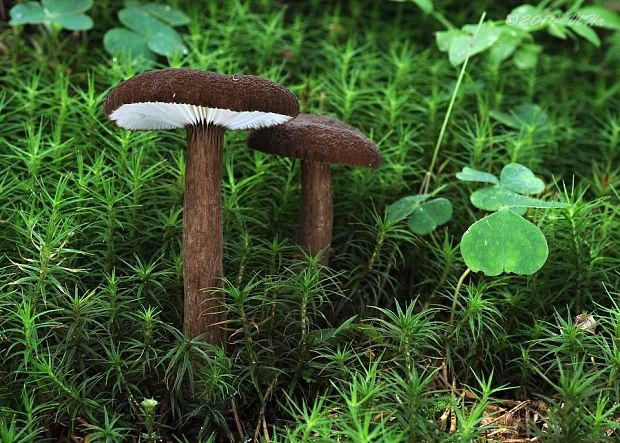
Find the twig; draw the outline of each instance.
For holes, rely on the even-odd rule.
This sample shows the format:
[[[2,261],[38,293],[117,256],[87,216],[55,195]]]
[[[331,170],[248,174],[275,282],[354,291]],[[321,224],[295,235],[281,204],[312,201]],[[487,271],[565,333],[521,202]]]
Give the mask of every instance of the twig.
[[[258,419],[253,438],[253,441],[256,442],[258,441],[258,436],[262,425],[265,432],[267,441],[269,441],[268,433],[266,431],[267,428],[264,416],[265,415],[266,405],[267,400],[271,393],[277,379],[278,378],[274,378],[270,384],[267,390],[264,395]]]
[[[267,425],[267,424],[265,419],[263,415],[263,421],[262,419],[264,437],[267,442],[270,442],[270,440]]]
[[[239,434],[239,439],[242,440],[244,439],[245,431],[239,418],[237,410],[236,403],[233,398],[232,403],[232,409],[237,431]]]
[[[490,425],[498,421],[502,418],[510,414],[514,414],[514,413],[528,405],[529,401],[528,400],[524,400],[511,409],[507,411],[495,418],[489,421],[486,425]]]

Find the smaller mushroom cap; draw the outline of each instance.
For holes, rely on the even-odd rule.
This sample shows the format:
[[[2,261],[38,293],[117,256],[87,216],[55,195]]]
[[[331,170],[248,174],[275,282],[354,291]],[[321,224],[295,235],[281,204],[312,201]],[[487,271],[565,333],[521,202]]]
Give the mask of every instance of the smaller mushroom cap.
[[[231,76],[193,69],[176,69],[172,68],[145,72],[121,83],[108,94],[104,103],[105,114],[122,128],[136,130],[154,130],[179,128],[202,123],[217,125],[230,129],[256,129],[286,122],[298,114],[299,106],[297,99],[288,89],[279,84],[260,77],[247,75],[235,75]]]
[[[300,114],[299,116],[282,125],[252,131],[248,137],[247,143],[249,148],[272,154],[300,159],[304,161],[367,167],[375,169],[381,165],[382,157],[375,144],[360,131],[353,127],[341,121],[330,117],[306,114]]]

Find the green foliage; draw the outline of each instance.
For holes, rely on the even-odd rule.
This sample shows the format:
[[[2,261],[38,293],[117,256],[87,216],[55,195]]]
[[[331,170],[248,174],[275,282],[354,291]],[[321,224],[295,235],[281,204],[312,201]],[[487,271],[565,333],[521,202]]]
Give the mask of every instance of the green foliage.
[[[144,5],[132,4],[118,12],[119,21],[127,28],[114,28],[107,31],[103,41],[105,49],[115,57],[127,57],[131,59],[143,59],[143,61],[155,60],[158,54],[169,58],[187,53],[187,49],[181,37],[173,28],[189,24],[189,17],[179,10],[163,4],[149,3]]]
[[[601,45],[600,37],[594,29],[595,27],[620,31],[620,17],[612,10],[604,7],[592,6],[580,7],[580,2],[577,7],[571,6],[566,10],[559,9],[563,2],[559,2],[553,9],[546,7],[547,2],[541,2],[538,6],[523,4],[513,9],[503,21],[486,22],[476,34],[476,25],[464,25],[460,30],[453,27],[436,33],[436,44],[440,51],[448,53],[450,63],[455,66],[461,65],[469,52],[472,56],[486,51],[492,63],[498,64],[511,58],[514,65],[520,69],[531,69],[536,66],[543,47],[533,42],[535,32],[545,30],[551,35],[560,39],[580,37],[597,47]]]
[[[485,172],[476,170],[468,167],[464,167],[462,171],[456,174],[456,177],[460,180],[465,181],[478,182],[489,183],[499,185],[499,181],[496,176],[490,173]]]
[[[472,59],[457,89],[454,69],[433,43],[434,22],[441,13],[460,26],[481,15],[477,3],[437,2],[427,15],[411,2],[297,2],[295,9],[269,1],[206,2],[201,8],[182,0],[173,5],[190,17],[183,40],[188,54],[160,60],[165,65],[261,75],[283,83],[296,93],[305,112],[329,114],[361,129],[376,141],[385,161],[379,170],[333,167],[334,235],[330,267],[324,267],[295,247],[300,176],[298,162],[248,151],[244,134],[227,133],[222,189],[225,230],[225,297],[231,341],[226,349],[210,347],[200,339],[191,340],[182,333],[182,215],[185,135],[181,132],[121,132],[103,116],[102,102],[110,88],[144,67],[122,57],[111,58],[101,49],[101,35],[115,25],[118,2],[98,2],[88,11],[96,26],[89,33],[41,33],[30,27],[0,30],[0,379],[0,440],[21,442],[158,440],[181,442],[269,441],[454,441],[493,439],[502,412],[529,399],[530,428],[520,427],[526,407],[513,415],[517,432],[548,441],[613,441],[618,439],[620,352],[619,202],[620,96],[610,57],[615,31],[597,28],[602,49],[577,39],[575,46],[554,38],[546,39],[535,70],[499,69],[480,56]],[[561,199],[570,205],[558,211],[528,207],[527,220],[538,226],[548,241],[549,255],[545,266],[529,278],[507,273],[493,278],[471,273],[463,279],[451,323],[449,302],[465,266],[459,251],[460,234],[480,218],[480,210],[470,204],[467,185],[454,177],[467,164],[486,190],[500,187],[500,165],[516,162],[528,166],[550,185],[540,194],[522,194],[522,187],[504,189],[541,206]],[[390,204],[420,188],[433,157],[431,196],[418,204],[446,198],[455,207],[448,228],[417,236],[407,226],[409,215],[394,224],[385,215]],[[511,12],[502,2],[491,2],[487,15],[495,19]],[[583,328],[579,314],[591,316],[597,324],[593,333]],[[147,398],[158,402],[150,413],[142,402]],[[441,150],[432,151],[444,126]],[[452,113],[442,124],[452,98]]]
[[[388,222],[396,223],[408,218],[408,226],[411,231],[418,235],[422,235],[431,233],[440,225],[447,223],[452,218],[452,205],[446,198],[438,198],[427,200],[432,196],[428,194],[421,194],[404,197],[391,204],[387,209],[386,215]]]
[[[11,19],[9,24],[13,26],[29,24],[43,24],[49,28],[65,29],[73,31],[83,31],[91,29],[93,25],[92,19],[84,13],[93,6],[93,0],[41,0],[41,2],[28,1],[24,3],[19,3],[13,6],[9,12]]]
[[[491,183],[495,186],[480,189],[472,193],[470,197],[471,203],[479,209],[496,212],[477,221],[463,234],[460,247],[463,258],[469,269],[476,272],[481,271],[486,275],[491,276],[512,272],[518,275],[530,275],[536,272],[545,264],[548,254],[547,242],[540,228],[521,217],[528,208],[567,208],[567,203],[543,201],[522,194],[537,194],[543,192],[545,188],[544,182],[533,174],[529,168],[517,163],[508,163],[502,170],[499,179],[491,174],[466,167],[455,176],[463,181]]]
[[[464,181],[491,183],[496,186],[481,189],[472,193],[470,199],[473,205],[480,209],[491,211],[496,211],[503,208],[562,208],[568,206],[564,203],[544,201],[529,197],[522,194],[538,194],[544,191],[545,187],[544,182],[533,174],[529,168],[517,163],[509,163],[502,169],[499,180],[494,175],[466,167],[460,172],[456,174],[457,178]]]
[[[461,240],[461,253],[466,264],[474,272],[481,271],[488,276],[496,276],[502,273],[508,273],[512,272],[519,275],[531,275],[540,269],[547,260],[548,252],[547,242],[541,231],[534,225],[508,208],[504,207],[496,212],[483,218],[472,225],[464,234]]]
[[[144,414],[145,421],[145,425],[147,432],[143,437],[145,442],[152,443],[160,440],[155,431],[155,419],[154,421],[155,410],[158,404],[156,400],[152,398],[148,399],[144,399],[140,404],[143,410]]]
[[[432,12],[434,8],[432,0],[409,0],[412,2],[424,12],[424,13],[428,14]],[[398,1],[403,2],[408,0],[391,0],[394,1]]]
[[[447,223],[452,217],[452,207],[450,202],[444,198],[438,198],[429,201],[422,204],[412,212],[409,218],[408,226],[413,233],[420,235],[428,234],[435,230],[438,226]]]
[[[456,66],[461,65],[465,60],[468,54],[475,55],[486,50],[495,44],[502,34],[502,29],[491,23],[484,23],[478,32],[476,25],[467,25],[460,30],[451,30],[439,32],[436,37],[438,47],[441,51],[448,52],[450,62]]]
[[[520,132],[531,134],[532,137],[545,138],[549,131],[549,120],[547,115],[541,107],[535,104],[524,103],[517,106],[509,113],[497,111],[491,111],[490,115],[499,122],[507,126]]]

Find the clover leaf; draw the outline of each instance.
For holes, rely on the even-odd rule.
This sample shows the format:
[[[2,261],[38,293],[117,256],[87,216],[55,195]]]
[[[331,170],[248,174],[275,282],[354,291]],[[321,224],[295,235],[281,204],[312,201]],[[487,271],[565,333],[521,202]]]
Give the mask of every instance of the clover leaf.
[[[11,8],[10,13],[11,20],[8,22],[12,26],[28,24],[41,24],[46,22],[46,15],[39,3],[33,1],[29,2],[17,4]]]
[[[520,45],[527,34],[519,29],[509,26],[505,26],[501,28],[502,31],[496,43],[490,48],[489,53],[491,59],[494,63],[498,64],[512,56]]]
[[[616,31],[620,31],[620,16],[615,12],[612,9],[600,6],[587,6],[578,10],[576,14],[579,18],[593,26],[604,28]]]
[[[414,233],[420,235],[428,234],[435,230],[437,227],[448,222],[452,217],[453,212],[451,203],[446,198],[437,198],[419,205],[412,212],[408,223],[409,229]]]
[[[522,216],[528,208],[562,208],[568,206],[564,202],[540,200],[526,195],[539,193],[545,190],[545,184],[540,178],[536,177],[530,169],[517,163],[510,163],[503,168],[499,179],[492,174],[465,167],[457,176],[460,180],[487,183],[494,185],[477,190],[471,194],[470,199],[475,207],[488,211],[497,211],[476,222],[466,231],[462,238],[460,247],[463,258],[469,269],[482,272],[486,275],[493,276],[505,272],[511,272],[522,275],[531,275],[543,266],[547,258],[548,252],[547,242],[539,228],[526,220]]]
[[[438,198],[428,201],[432,194],[419,194],[404,197],[390,205],[387,209],[386,215],[388,222],[397,223],[409,217],[408,224],[410,230],[416,234],[421,235],[427,234],[433,231],[440,225],[444,224],[450,220],[452,216],[452,207],[449,201],[444,198]]]
[[[54,25],[57,27],[73,31],[81,31],[91,29],[93,25],[92,19],[83,13],[91,8],[93,4],[92,0],[42,0],[41,3],[31,1],[18,4],[12,7],[10,11],[10,15],[11,19],[9,24],[13,26],[28,24],[44,24],[48,26]]]
[[[155,56],[148,46],[146,38],[135,32],[122,28],[114,28],[106,32],[103,43],[106,50],[113,55],[122,55],[124,54],[134,59],[138,59],[142,58],[147,59],[154,59]]]
[[[537,105],[528,103],[524,103],[517,106],[509,113],[498,111],[490,111],[490,116],[502,124],[514,129],[522,132],[529,131],[534,135],[538,137],[543,138],[548,135],[550,128],[549,118],[543,108]]]
[[[127,55],[133,59],[143,58],[149,60],[154,60],[159,55],[170,57],[188,52],[182,39],[173,26],[186,25],[189,21],[189,17],[182,12],[167,5],[153,3],[149,3],[144,5],[132,4],[118,12],[119,21],[127,28],[113,28],[104,35],[104,46],[108,52],[115,56]]]
[[[545,187],[544,183],[540,178],[536,177],[530,169],[518,163],[510,163],[503,168],[500,175],[500,185],[505,188],[518,193],[525,194],[537,194],[543,192]]]
[[[466,25],[460,30],[455,30],[441,31],[436,34],[436,39],[438,46],[441,51],[447,51],[450,62],[453,66],[457,66],[464,62],[468,55],[472,56],[484,51],[492,46],[499,38],[502,33],[502,28],[492,23],[483,23],[476,36],[477,26],[471,25]]]
[[[404,197],[391,204],[387,209],[387,218],[390,222],[395,223],[404,219],[411,215],[411,214],[418,205],[432,196],[429,194],[420,194],[416,195],[412,195]]]
[[[168,5],[159,4],[153,3],[149,3],[144,6],[148,13],[154,17],[164,22],[173,27],[178,26],[186,25],[190,23],[190,18],[185,14],[183,12]]]
[[[480,209],[488,211],[496,211],[502,208],[561,208],[566,207],[566,203],[554,201],[546,201],[521,195],[502,187],[488,187],[476,191],[471,194],[470,199],[473,205]]]
[[[462,171],[456,174],[457,178],[463,181],[483,182],[495,184],[499,184],[499,181],[495,175],[485,172],[473,169],[468,167],[464,167]]]
[[[538,271],[546,262],[548,255],[548,247],[546,239],[539,228],[511,210],[506,208],[502,209],[475,222],[463,235],[460,246],[462,256],[468,267],[474,272],[481,271],[488,276],[495,276],[504,272],[522,275],[530,275]]]
[[[516,212],[523,214],[527,208],[561,208],[566,207],[566,203],[540,200],[521,194],[536,194],[542,192],[545,187],[544,183],[540,178],[536,177],[530,169],[518,163],[510,163],[503,168],[499,179],[491,174],[466,167],[455,176],[463,181],[474,181],[494,184],[495,186],[480,189],[471,194],[470,200],[475,207],[489,211],[496,211],[502,208],[512,208]]]

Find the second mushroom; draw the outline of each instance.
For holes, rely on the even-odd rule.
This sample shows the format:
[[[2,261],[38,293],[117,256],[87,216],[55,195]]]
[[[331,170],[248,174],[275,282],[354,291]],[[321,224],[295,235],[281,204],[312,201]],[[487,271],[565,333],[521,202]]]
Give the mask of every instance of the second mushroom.
[[[357,129],[341,121],[325,116],[301,114],[296,118],[279,126],[251,131],[247,141],[249,148],[272,154],[301,159],[302,193],[299,213],[298,244],[307,249],[310,254],[315,255],[322,253],[321,263],[327,264],[329,260],[329,250],[332,238],[333,208],[331,185],[330,164],[343,164],[377,169],[382,163],[382,158],[374,143]]]

